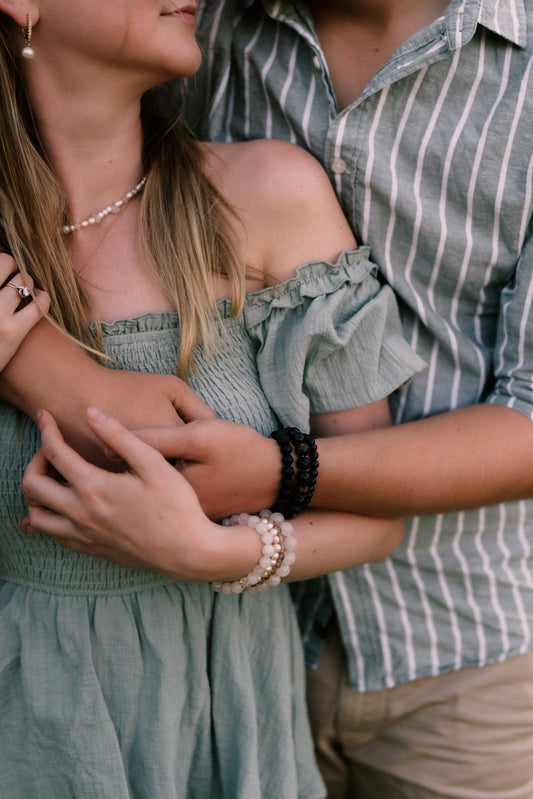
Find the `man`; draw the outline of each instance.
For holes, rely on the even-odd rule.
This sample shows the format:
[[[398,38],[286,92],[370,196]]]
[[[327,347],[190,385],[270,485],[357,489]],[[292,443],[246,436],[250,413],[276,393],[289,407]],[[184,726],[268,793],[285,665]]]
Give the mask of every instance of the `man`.
[[[429,367],[391,402],[396,427],[320,443],[321,470],[314,503],[363,512],[412,515],[404,542],[387,562],[332,576],[320,585],[304,586],[298,597],[310,665],[310,710],[319,759],[331,797],[497,799],[533,798],[533,614],[532,501],[512,501],[533,494],[533,310],[532,174],[533,170],[533,7],[520,0],[337,0],[333,2],[206,1],[197,23],[206,45],[203,70],[189,85],[185,116],[201,138],[236,140],[265,137],[286,139],[309,149],[324,164],[359,242],[370,247],[371,256],[398,295],[405,335]]]

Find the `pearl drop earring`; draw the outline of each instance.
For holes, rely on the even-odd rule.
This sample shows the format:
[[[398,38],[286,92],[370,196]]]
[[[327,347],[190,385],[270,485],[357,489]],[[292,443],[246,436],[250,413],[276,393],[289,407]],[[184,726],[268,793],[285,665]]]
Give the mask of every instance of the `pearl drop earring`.
[[[34,58],[35,52],[32,46],[31,48],[32,28],[32,22],[31,15],[27,13],[27,24],[26,29],[22,29],[22,33],[26,41],[26,46],[21,50],[22,57],[29,60]]]

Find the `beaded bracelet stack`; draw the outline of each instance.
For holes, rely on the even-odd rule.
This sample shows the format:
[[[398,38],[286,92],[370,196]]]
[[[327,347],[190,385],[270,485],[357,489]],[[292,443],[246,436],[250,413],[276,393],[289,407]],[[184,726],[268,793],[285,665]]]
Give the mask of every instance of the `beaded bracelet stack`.
[[[304,509],[311,501],[318,474],[318,453],[314,438],[294,427],[287,427],[282,429],[274,431],[270,436],[277,442],[281,452],[282,465],[281,474],[281,486],[274,507],[287,518],[291,518]]]
[[[251,530],[255,530],[262,540],[262,554],[259,562],[249,574],[239,580],[231,582],[218,582],[212,583],[212,590],[227,594],[238,594],[246,591],[253,593],[279,585],[283,577],[287,577],[295,560],[296,539],[292,536],[293,528],[291,523],[286,521],[281,513],[273,513],[267,509],[257,515],[239,514],[223,520],[222,524],[226,526],[231,525],[248,526]]]

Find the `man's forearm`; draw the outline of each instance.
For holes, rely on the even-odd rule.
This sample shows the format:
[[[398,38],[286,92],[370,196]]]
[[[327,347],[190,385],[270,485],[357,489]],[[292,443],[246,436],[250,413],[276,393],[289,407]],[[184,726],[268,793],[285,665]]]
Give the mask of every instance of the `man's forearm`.
[[[319,441],[320,474],[313,501],[314,506],[385,516],[406,516],[453,511],[533,496],[533,424],[521,413],[501,406],[477,405],[427,419],[392,427]]]
[[[93,405],[114,416],[130,429],[145,428],[172,428],[181,424],[183,420],[213,417],[214,413],[177,376],[142,373],[107,368],[94,360],[80,347],[59,332],[45,320],[33,329],[0,376],[0,396],[32,417],[41,409],[49,410],[55,418],[66,440],[88,459],[100,463],[108,463],[103,457],[101,445],[88,425],[86,415],[87,407]]]
[[[97,383],[96,377],[104,370],[86,352],[53,327],[48,321],[43,320],[29,334],[24,340],[15,355],[0,375],[0,397],[9,402],[33,417],[39,408],[46,407],[59,418],[68,409],[69,416],[75,413],[77,406],[85,408],[88,387]],[[80,424],[86,425],[85,414],[83,410],[83,418],[79,420]]]
[[[87,423],[86,412],[88,404],[97,404],[105,398],[102,390],[105,384],[107,370],[90,357],[82,348],[62,334],[44,319],[26,337],[15,355],[0,375],[0,396],[35,419],[37,411],[44,408],[54,415],[67,441],[92,461],[103,464],[108,462],[103,456],[101,444],[96,438]]]

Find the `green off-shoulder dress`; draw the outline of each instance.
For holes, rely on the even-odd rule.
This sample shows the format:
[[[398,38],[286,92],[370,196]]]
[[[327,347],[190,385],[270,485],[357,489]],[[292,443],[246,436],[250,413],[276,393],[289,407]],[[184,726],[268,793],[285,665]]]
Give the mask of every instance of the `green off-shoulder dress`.
[[[44,535],[23,536],[19,524],[26,511],[20,486],[25,466],[39,445],[38,431],[28,418],[2,403],[0,413],[0,796],[4,799],[312,799],[326,794],[315,766],[304,701],[304,674],[300,641],[287,585],[256,595],[215,595],[208,584],[191,584],[125,568],[66,550]],[[391,291],[378,285],[364,250],[342,256],[336,264],[307,264],[287,284],[248,295],[242,318],[230,318],[228,301],[219,303],[226,335],[221,336],[215,356],[208,358],[199,350],[191,385],[222,417],[246,423],[267,435],[281,424],[307,428],[309,413],[343,409],[371,402],[387,395],[422,367],[403,339]],[[105,351],[127,369],[167,373],[175,372],[179,342],[177,314],[153,314],[105,325]],[[228,469],[240,452],[228,452]]]

